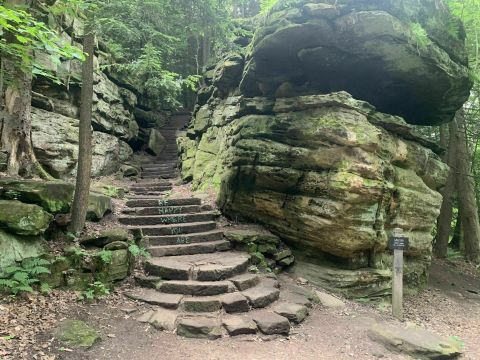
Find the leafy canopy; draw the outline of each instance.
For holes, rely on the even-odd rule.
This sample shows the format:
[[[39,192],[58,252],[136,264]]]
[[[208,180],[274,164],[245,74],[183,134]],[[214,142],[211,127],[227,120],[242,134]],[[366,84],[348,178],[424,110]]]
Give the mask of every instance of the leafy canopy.
[[[23,71],[30,72],[34,75],[42,75],[50,78],[57,82],[58,80],[53,73],[44,68],[42,64],[38,62],[35,53],[40,52],[46,53],[54,64],[59,65],[62,59],[78,59],[83,61],[85,58],[83,53],[79,48],[67,43],[62,39],[44,23],[35,19],[30,13],[19,7],[7,7],[4,5],[0,5],[0,52],[2,56],[7,58],[17,67]]]

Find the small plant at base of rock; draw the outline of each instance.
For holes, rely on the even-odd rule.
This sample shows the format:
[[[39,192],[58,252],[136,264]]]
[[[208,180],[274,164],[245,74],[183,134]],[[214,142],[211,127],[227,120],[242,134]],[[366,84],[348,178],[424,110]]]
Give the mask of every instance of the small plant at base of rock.
[[[150,253],[144,248],[139,246],[138,245],[134,243],[130,243],[128,249],[131,254],[136,258],[138,257],[145,258],[147,259],[151,257]]]
[[[103,250],[99,252],[98,255],[102,261],[103,263],[107,265],[111,263],[113,256],[113,252],[108,250]]]
[[[121,198],[123,195],[123,189],[108,185],[106,185],[105,187],[104,185],[103,193],[107,196],[114,198]]]
[[[0,279],[0,289],[10,293],[14,296],[22,292],[26,292],[30,293],[34,291],[33,285],[40,283],[40,289],[44,294],[47,287],[50,288],[47,284],[41,283],[37,276],[43,274],[50,274],[50,270],[46,267],[52,264],[48,261],[40,258],[35,258],[33,259],[25,260],[21,266],[13,266],[7,267],[4,271],[4,278]]]
[[[110,294],[110,291],[108,287],[103,283],[99,281],[97,281],[93,283],[88,285],[87,289],[82,292],[78,295],[78,300],[81,301],[92,301],[103,298],[104,297]]]

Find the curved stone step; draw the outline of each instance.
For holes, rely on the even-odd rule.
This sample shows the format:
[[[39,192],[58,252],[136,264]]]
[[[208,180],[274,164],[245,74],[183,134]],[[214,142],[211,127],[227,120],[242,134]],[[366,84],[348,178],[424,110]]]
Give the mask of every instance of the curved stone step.
[[[180,294],[176,294],[162,293],[157,291],[153,289],[141,289],[143,290],[132,292],[125,292],[124,295],[131,299],[144,302],[149,304],[154,305],[160,306],[167,309],[177,309],[179,306],[184,296]]]
[[[265,308],[279,299],[280,291],[279,289],[272,287],[268,284],[267,285],[262,282],[254,287],[244,291],[241,293],[248,299],[249,303],[252,308]]]
[[[250,255],[244,253],[232,252],[222,252],[224,253],[203,254],[174,256],[169,256],[158,258],[153,258],[146,261],[145,268],[149,274],[160,276],[164,279],[171,280],[186,280],[211,281],[220,281],[242,273],[246,271],[250,259]]]
[[[183,198],[175,199],[153,198],[132,198],[126,202],[126,207],[154,207],[173,206],[196,205],[201,205],[201,200],[198,198]]]
[[[130,187],[130,191],[138,192],[139,191],[167,191],[172,190],[172,187],[173,186],[164,184],[166,185],[158,184],[160,185],[135,185]]]
[[[156,215],[151,215],[141,216],[137,215],[121,217],[118,218],[119,222],[125,225],[160,225],[179,224],[201,222],[205,222],[214,220],[218,213],[212,212],[202,212],[204,213],[182,214]]]
[[[187,317],[179,320],[177,327],[177,335],[184,337],[191,338],[199,338],[213,340],[220,338],[223,334],[223,330],[221,324],[219,320],[215,318],[203,317]]]
[[[176,224],[168,225],[162,225],[140,226],[129,226],[128,229],[140,229],[144,236],[153,236],[174,235],[178,235],[194,233],[201,232],[207,232],[216,229],[217,223],[215,222],[201,222],[197,223]]]
[[[191,244],[171,245],[157,246],[152,246],[148,248],[149,253],[154,257],[173,256],[190,255],[199,254],[203,254],[212,253],[218,251],[220,252],[230,250],[231,246],[230,242],[225,240],[221,240],[217,241],[207,242]]]
[[[202,211],[202,207],[199,205],[189,205],[185,206],[168,206],[158,207],[132,208],[126,208],[121,211],[125,214],[148,215],[164,215],[185,214],[189,214],[198,213]]]
[[[218,296],[203,296],[199,297],[191,296],[185,296],[182,301],[181,308],[186,312],[191,312],[195,313],[202,312],[202,313],[209,312],[214,312],[218,311],[222,309],[222,304]]]
[[[228,281],[202,281],[184,280],[186,281],[178,280],[173,280],[169,281],[165,281],[160,285],[158,290],[164,293],[173,294],[177,294],[197,296],[207,296],[218,295],[236,291],[234,284]]]
[[[142,175],[163,174],[169,174],[176,173],[177,171],[177,169],[171,168],[153,168],[151,169],[146,169],[142,170]]]
[[[175,245],[190,244],[223,240],[223,230],[213,230],[211,231],[179,235],[153,236],[148,236],[148,239],[151,246],[171,245]]]

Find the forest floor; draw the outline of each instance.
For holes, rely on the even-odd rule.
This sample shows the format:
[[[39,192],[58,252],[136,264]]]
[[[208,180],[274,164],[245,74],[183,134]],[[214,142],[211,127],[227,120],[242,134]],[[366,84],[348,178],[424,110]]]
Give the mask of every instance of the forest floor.
[[[316,305],[305,322],[294,329],[288,338],[253,336],[226,338],[214,341],[184,339],[170,333],[156,331],[151,326],[139,323],[129,313],[139,305],[121,295],[123,290],[134,285],[126,281],[110,296],[95,303],[88,304],[76,302],[74,293],[55,291],[46,297],[34,295],[14,300],[6,299],[0,300],[0,359],[84,360],[105,359],[159,359],[166,360],[189,359],[209,360],[220,359],[242,360],[345,359],[411,359],[403,355],[391,353],[368,337],[368,329],[376,322],[399,323],[390,317],[388,306],[384,304],[357,303],[346,300],[346,307],[341,309],[327,309]],[[466,344],[463,359],[476,360],[480,358],[480,294],[480,278],[476,269],[460,261],[435,261],[432,268],[429,287],[417,295],[406,299],[406,321],[423,327],[444,337],[457,336]],[[55,340],[54,331],[57,324],[66,318],[83,320],[100,331],[103,340],[87,350],[68,349]]]

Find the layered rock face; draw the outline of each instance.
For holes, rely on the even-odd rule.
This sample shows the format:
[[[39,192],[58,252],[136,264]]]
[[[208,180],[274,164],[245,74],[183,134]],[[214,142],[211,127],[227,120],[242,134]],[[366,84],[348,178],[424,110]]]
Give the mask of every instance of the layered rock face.
[[[448,37],[440,28],[424,29],[428,42],[421,46],[412,42],[411,24],[422,11],[427,12],[439,25],[448,14],[433,8],[429,2],[404,1],[401,8],[394,2],[355,1],[339,1],[337,6],[322,2],[301,2],[291,8],[281,1],[258,29],[250,46],[242,53],[229,55],[205,75],[205,87],[199,92],[198,105],[188,132],[180,141],[182,152],[182,173],[184,180],[192,180],[196,188],[211,186],[217,190],[219,203],[226,213],[262,223],[314,262],[333,263],[338,268],[356,271],[317,271],[324,284],[345,290],[347,296],[379,296],[389,292],[391,259],[386,245],[392,228],[402,227],[410,238],[411,246],[406,255],[406,279],[414,287],[424,283],[431,257],[432,229],[438,216],[442,198],[439,192],[445,181],[448,169],[438,156],[442,149],[418,135],[410,124],[436,124],[449,121],[468,95],[470,87],[461,42],[450,37],[440,44],[440,40]],[[412,6],[414,16],[407,15],[408,6]]]

